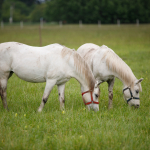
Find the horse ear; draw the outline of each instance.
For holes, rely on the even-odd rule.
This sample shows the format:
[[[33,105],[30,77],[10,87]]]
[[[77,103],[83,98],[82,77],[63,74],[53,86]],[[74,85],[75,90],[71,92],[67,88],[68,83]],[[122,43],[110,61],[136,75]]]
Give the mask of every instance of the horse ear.
[[[138,80],[137,79],[136,84],[137,84],[141,82],[142,82],[143,78],[142,78]]]
[[[102,82],[103,81],[96,81],[95,86],[96,89]]]

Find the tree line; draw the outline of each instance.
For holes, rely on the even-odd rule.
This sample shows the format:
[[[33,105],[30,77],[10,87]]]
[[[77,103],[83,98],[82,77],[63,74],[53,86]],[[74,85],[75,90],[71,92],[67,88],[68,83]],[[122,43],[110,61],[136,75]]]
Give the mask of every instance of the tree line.
[[[139,18],[140,23],[150,23],[150,0],[87,0],[48,0],[44,2],[46,3],[38,3],[34,0],[1,0],[0,5],[0,20],[5,21],[3,22],[8,22],[10,17],[10,10],[12,7],[13,22],[17,22],[21,21],[28,22],[39,22],[40,18],[42,18],[47,22],[57,22],[61,20],[65,23],[78,23],[80,19],[83,23],[92,24],[97,23],[99,19],[103,24],[114,23],[119,19],[122,23],[135,23],[137,18],[138,20]]]

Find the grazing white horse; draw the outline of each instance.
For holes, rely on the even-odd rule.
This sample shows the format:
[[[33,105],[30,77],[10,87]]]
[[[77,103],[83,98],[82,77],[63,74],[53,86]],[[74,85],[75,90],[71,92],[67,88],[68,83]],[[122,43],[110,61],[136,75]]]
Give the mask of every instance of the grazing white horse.
[[[111,108],[112,106],[113,92],[113,87],[115,79],[115,77],[116,77],[122,81],[123,85],[124,85],[123,90],[124,97],[127,102],[130,106],[134,105],[135,107],[139,107],[140,104],[139,93],[141,90],[142,92],[141,81],[144,79],[142,78],[138,80],[133,73],[129,66],[112,50],[106,46],[104,45],[100,47],[97,45],[91,43],[87,43],[79,47],[77,51],[85,60],[91,69],[93,73],[96,80],[99,84],[105,82],[105,80],[108,84],[109,98],[109,103],[108,108]]]
[[[98,85],[95,81],[95,79],[90,69],[87,64],[81,56],[75,51],[61,45],[57,44],[53,44],[43,47],[34,47],[26,45],[21,43],[13,42],[8,42],[6,43],[1,43],[0,46],[0,96],[1,96],[4,108],[8,109],[7,105],[6,96],[7,81],[11,76],[14,72],[20,79],[30,82],[38,83],[41,82],[46,82],[46,85],[42,99],[42,101],[38,111],[41,112],[43,108],[54,85],[57,85],[58,88],[60,105],[61,109],[64,107],[64,92],[65,84],[70,78],[74,77],[80,83],[83,100],[86,106],[90,109],[97,111],[99,110],[99,105],[98,99],[100,91]]]

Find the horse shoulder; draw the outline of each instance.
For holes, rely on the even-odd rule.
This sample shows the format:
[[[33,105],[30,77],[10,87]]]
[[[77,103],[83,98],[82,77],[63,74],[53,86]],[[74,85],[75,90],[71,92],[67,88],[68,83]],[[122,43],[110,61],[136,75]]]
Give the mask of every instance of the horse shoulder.
[[[92,66],[93,66],[92,70],[95,78],[99,80],[105,80],[103,81],[107,80],[107,77],[108,79],[110,74],[111,76],[111,70],[109,70],[105,61],[106,60],[102,58],[104,57],[106,51],[104,50],[102,50],[99,46],[99,49],[94,53],[92,61]]]

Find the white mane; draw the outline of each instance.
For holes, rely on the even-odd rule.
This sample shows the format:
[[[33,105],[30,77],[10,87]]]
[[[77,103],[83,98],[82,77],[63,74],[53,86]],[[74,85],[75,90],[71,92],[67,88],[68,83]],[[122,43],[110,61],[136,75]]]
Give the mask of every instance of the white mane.
[[[109,69],[113,72],[117,74],[118,74],[119,78],[123,81],[124,81],[126,85],[133,87],[134,83],[134,82],[136,79],[136,78],[133,73],[129,66],[113,51],[107,47],[105,46],[100,47],[102,48],[104,47],[106,51],[104,54],[103,58],[101,59],[106,61],[106,64],[108,68]]]
[[[74,61],[74,65],[76,68],[76,70],[78,73],[83,75],[86,81],[91,89],[92,90],[94,89],[95,81],[95,79],[90,68],[89,67],[82,57],[74,50],[70,49],[66,47],[65,46],[62,50],[61,54],[63,58],[64,57],[66,56],[68,57],[68,61],[70,57],[73,56]]]

